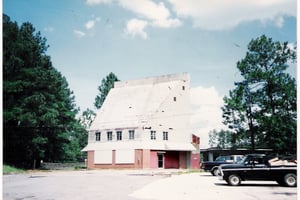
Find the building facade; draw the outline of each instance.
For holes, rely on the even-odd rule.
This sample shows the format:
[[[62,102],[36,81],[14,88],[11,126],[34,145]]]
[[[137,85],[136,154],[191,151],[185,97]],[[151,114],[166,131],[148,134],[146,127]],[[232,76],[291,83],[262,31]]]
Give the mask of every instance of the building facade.
[[[192,136],[189,132],[189,120],[190,116],[189,95],[189,75],[184,73],[128,81],[116,82],[114,87],[110,90],[89,131],[88,144],[82,151],[87,151],[88,155],[87,167],[91,169],[96,168],[138,168],[142,169],[153,168],[199,168],[200,157],[199,156],[199,144],[194,144]]]

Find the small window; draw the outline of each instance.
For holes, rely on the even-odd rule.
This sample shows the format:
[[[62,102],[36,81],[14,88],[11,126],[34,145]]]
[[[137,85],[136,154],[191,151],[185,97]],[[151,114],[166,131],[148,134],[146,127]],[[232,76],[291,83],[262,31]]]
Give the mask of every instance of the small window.
[[[135,137],[134,130],[129,130],[129,140],[134,140]]]
[[[122,140],[122,131],[117,131],[117,139],[118,141]]]
[[[150,139],[152,140],[156,140],[156,131],[151,131],[150,134]]]
[[[97,132],[95,133],[96,137],[96,141],[101,141],[101,132]]]
[[[182,90],[185,90],[185,86],[182,86]]]
[[[176,102],[176,97],[173,97],[173,101]]]
[[[112,132],[110,131],[108,132],[107,133],[107,139],[108,141],[112,141]]]
[[[168,132],[163,132],[163,140],[168,140]]]

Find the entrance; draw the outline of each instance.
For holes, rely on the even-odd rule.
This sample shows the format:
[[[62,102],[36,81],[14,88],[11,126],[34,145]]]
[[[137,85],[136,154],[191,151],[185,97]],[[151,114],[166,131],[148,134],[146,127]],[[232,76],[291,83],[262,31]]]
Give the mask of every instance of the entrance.
[[[158,154],[158,168],[163,168],[164,166],[163,159],[163,157],[164,159],[163,154]]]

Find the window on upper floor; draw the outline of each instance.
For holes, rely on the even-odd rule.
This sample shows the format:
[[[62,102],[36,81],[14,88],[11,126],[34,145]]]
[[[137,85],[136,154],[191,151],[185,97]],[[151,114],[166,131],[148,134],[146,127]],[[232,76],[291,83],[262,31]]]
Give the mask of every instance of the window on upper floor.
[[[117,131],[117,139],[118,141],[122,140],[122,131]]]
[[[163,132],[163,140],[168,140],[168,132]]]
[[[156,131],[151,131],[150,134],[150,139],[152,140],[156,140]]]
[[[112,132],[110,131],[108,132],[107,133],[107,139],[108,141],[112,141]]]
[[[176,100],[176,97],[173,97],[173,101],[176,102],[177,98]]]
[[[101,141],[101,132],[97,132],[95,133],[96,139],[96,141]]]
[[[135,136],[135,134],[134,130],[129,130],[129,140],[134,140]]]
[[[182,90],[185,90],[185,86],[182,86]]]

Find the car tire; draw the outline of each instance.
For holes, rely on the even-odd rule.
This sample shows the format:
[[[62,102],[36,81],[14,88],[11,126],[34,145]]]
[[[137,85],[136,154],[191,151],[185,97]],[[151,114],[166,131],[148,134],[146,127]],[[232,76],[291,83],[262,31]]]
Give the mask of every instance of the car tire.
[[[233,186],[237,186],[240,185],[241,181],[241,179],[238,175],[234,174],[229,176],[227,181],[229,185]]]
[[[214,168],[212,171],[212,175],[214,176],[218,176],[219,174],[219,169],[218,168]]]
[[[284,185],[288,187],[296,187],[297,185],[297,176],[295,174],[289,173],[290,174],[286,174],[283,179]]]

